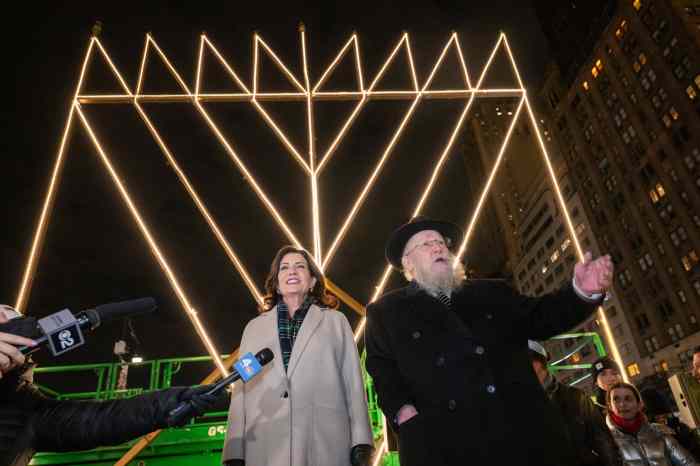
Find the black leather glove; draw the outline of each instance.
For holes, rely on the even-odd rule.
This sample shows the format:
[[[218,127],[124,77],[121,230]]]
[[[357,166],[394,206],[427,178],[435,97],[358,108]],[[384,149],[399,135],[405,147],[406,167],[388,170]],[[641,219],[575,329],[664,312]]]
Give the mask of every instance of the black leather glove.
[[[224,390],[218,394],[210,395],[205,393],[212,388],[212,384],[188,388],[173,388],[169,389],[179,391],[172,406],[168,406],[168,416],[166,420],[166,424],[171,427],[179,427],[188,423],[192,418],[203,415],[207,411],[211,409],[220,400],[229,394]],[[172,410],[176,410],[177,414]]]
[[[350,460],[352,466],[369,466],[374,448],[370,445],[364,444],[359,444],[352,447],[350,454]]]
[[[224,466],[245,466],[245,461],[242,459],[231,459],[233,460],[229,460],[224,463]]]

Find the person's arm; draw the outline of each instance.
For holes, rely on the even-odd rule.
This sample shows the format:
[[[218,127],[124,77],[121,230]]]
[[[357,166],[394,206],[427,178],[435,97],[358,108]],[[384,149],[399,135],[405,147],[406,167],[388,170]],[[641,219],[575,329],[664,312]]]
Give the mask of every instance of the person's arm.
[[[344,383],[345,395],[347,401],[350,420],[351,440],[352,449],[349,453],[351,458],[351,466],[357,466],[364,465],[371,457],[373,439],[370,425],[366,395],[357,347],[349,323],[344,315],[339,314],[342,330],[342,374]]]
[[[585,394],[581,393],[579,403],[581,408],[585,431],[585,445],[598,455],[598,459],[594,464],[599,464],[602,466],[623,466],[623,460],[618,448],[609,430],[601,413],[592,402]]]
[[[584,261],[576,264],[572,282],[555,292],[539,297],[532,297],[521,295],[504,285],[508,290],[503,293],[510,293],[510,299],[516,303],[516,327],[521,333],[524,338],[539,340],[544,340],[566,331],[580,323],[595,311],[596,307],[602,303],[604,291],[609,287],[612,281],[613,266],[609,256],[604,256],[592,261],[590,253],[586,253]],[[593,298],[598,295],[598,299]]]
[[[406,384],[399,369],[397,360],[387,331],[381,318],[381,311],[371,304],[367,309],[367,319],[364,333],[365,341],[365,348],[367,353],[366,362],[366,369],[372,377],[380,402],[381,407],[387,419],[395,428],[409,418],[417,414],[415,408],[412,404],[412,397],[410,389]],[[404,414],[400,415],[399,411]]]
[[[44,398],[39,414],[35,421],[36,437],[35,448],[39,451],[70,451],[91,449],[100,446],[120,444],[158,429],[168,427],[168,413],[184,401],[193,401],[199,414],[215,401],[215,397],[201,394],[210,387],[206,386],[192,388],[182,387],[175,387],[127,399],[106,401],[61,401],[46,399],[33,386],[26,389],[36,391],[34,396]]]
[[[666,451],[670,459],[673,466],[696,466],[698,464],[692,455],[684,448],[683,448],[673,436],[669,434],[664,434],[664,440]]]

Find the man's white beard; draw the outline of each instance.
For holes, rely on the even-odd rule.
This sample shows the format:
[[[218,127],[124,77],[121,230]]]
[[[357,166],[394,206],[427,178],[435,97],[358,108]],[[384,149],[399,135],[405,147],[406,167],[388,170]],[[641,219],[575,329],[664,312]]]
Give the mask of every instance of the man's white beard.
[[[429,264],[425,269],[418,265],[414,270],[414,278],[417,284],[433,295],[439,292],[445,293],[449,296],[454,291],[459,288],[465,279],[465,273],[464,268],[460,262],[457,262],[453,256],[448,259],[449,267],[440,269],[436,271],[432,271]]]

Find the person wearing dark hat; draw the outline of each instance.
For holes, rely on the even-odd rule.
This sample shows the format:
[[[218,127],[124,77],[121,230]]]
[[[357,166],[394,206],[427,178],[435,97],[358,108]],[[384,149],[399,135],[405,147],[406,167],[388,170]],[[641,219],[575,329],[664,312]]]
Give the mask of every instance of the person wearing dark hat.
[[[591,399],[598,408],[602,416],[607,415],[607,393],[612,386],[623,381],[618,366],[613,360],[608,357],[602,357],[594,362],[591,367],[591,372],[592,378],[595,384],[595,389]]]
[[[499,280],[466,280],[463,267],[450,250],[451,243],[462,238],[461,230],[452,223],[424,218],[416,218],[392,232],[386,248],[387,260],[411,282],[408,286],[388,293],[368,306],[365,336],[367,370],[373,378],[381,407],[392,428],[398,432],[401,466],[484,464],[529,464],[542,466],[567,464],[549,445],[567,439],[554,420],[556,416],[531,368],[527,347],[527,339],[544,340],[568,330],[587,318],[595,309],[612,280],[613,266],[608,255],[592,261],[588,252],[584,262],[576,265],[573,281],[555,293],[535,298],[521,295]]]
[[[549,448],[562,450],[559,455],[563,457],[569,454],[569,459],[565,464],[575,466],[622,466],[622,460],[614,441],[605,423],[604,419],[588,397],[582,390],[560,383],[548,370],[549,354],[541,344],[532,340],[528,340],[529,355],[533,369],[548,399],[555,408],[558,420],[567,437],[567,443],[550,443]]]

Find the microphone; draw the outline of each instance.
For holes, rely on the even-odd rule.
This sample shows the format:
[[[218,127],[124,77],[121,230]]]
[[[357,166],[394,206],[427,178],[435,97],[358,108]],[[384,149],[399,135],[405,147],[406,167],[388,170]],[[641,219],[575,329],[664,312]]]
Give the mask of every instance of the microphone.
[[[65,309],[38,320],[38,327],[44,335],[34,340],[38,343],[34,347],[23,346],[19,348],[20,352],[26,356],[48,345],[54,357],[60,355],[84,344],[83,330],[94,330],[104,322],[108,322],[117,319],[141,315],[155,311],[158,306],[152,297],[138,299],[104,304],[79,312],[75,317],[69,309]]]
[[[233,372],[215,384],[207,391],[197,395],[214,396],[218,396],[227,386],[240,379],[245,383],[252,379],[262,370],[262,366],[264,366],[274,359],[274,353],[268,348],[264,348],[254,356],[249,352],[245,354],[237,361],[233,365]],[[175,408],[169,412],[168,417],[166,421],[168,426],[173,426],[182,425],[183,421],[188,418],[193,417],[196,407],[192,400],[188,400],[182,402]]]

